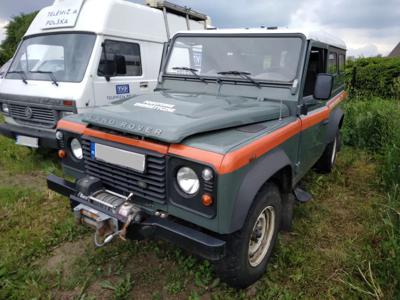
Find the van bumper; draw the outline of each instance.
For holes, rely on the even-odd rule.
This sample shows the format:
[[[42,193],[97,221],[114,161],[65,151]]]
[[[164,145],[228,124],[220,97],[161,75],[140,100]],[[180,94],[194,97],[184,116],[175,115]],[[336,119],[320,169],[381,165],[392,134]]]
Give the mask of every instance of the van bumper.
[[[22,126],[20,126],[4,123],[0,125],[0,134],[12,139],[16,140],[17,135],[29,136],[30,137],[35,137],[39,139],[39,144],[38,142],[39,147],[57,149],[59,146],[55,136],[55,131],[48,131]]]
[[[140,222],[129,226],[128,237],[139,240],[144,238],[165,240],[173,243],[185,249],[190,252],[212,261],[217,261],[225,256],[226,242],[216,237],[200,231],[180,223],[176,222],[170,218],[161,218],[154,215],[146,214],[146,217]],[[47,185],[49,189],[65,196],[69,197],[72,208],[80,204],[91,206],[95,211],[100,209],[96,206],[90,204],[79,197],[76,184],[54,175],[49,175],[47,179]],[[112,217],[110,214],[102,211]]]

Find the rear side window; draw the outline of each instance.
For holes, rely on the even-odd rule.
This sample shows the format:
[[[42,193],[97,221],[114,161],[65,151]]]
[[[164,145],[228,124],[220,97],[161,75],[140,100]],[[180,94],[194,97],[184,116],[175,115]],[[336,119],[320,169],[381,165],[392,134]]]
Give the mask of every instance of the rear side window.
[[[337,69],[337,53],[333,52],[331,52],[329,53],[328,62],[328,73],[332,74],[336,74],[338,70]]]
[[[344,72],[345,68],[345,56],[342,54],[340,54],[339,57],[339,72],[342,73]]]
[[[140,50],[140,46],[136,43],[132,43],[117,41],[105,40],[101,57],[98,70],[98,75],[103,77],[106,66],[106,60],[110,63],[115,62],[118,56],[122,56],[125,58],[126,68],[126,73],[122,74],[117,73],[115,76],[142,76],[142,70]]]

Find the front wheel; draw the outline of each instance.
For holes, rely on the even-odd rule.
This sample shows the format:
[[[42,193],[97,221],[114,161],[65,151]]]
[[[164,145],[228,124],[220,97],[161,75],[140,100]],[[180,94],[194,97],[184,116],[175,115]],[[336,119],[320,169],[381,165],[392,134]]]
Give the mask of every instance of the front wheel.
[[[280,192],[276,185],[268,182],[261,191],[257,195],[247,217],[244,225],[241,230],[226,237],[227,247],[227,252],[225,257],[220,261],[216,263],[216,271],[218,276],[224,281],[233,287],[238,288],[244,288],[250,285],[259,279],[264,273],[266,268],[277,238],[279,228],[281,212],[281,197]]]

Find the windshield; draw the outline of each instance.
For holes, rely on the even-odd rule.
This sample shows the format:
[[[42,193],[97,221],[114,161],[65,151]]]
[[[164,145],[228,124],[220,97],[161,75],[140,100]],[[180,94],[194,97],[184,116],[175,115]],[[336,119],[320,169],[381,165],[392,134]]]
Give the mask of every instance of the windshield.
[[[296,77],[302,45],[302,38],[292,37],[270,37],[262,36],[258,37],[250,36],[245,37],[207,36],[198,37],[192,36],[179,37],[175,40],[166,70],[166,74],[194,76],[193,72],[202,77],[221,77],[238,78],[238,72],[242,72],[254,79],[261,81],[269,81],[291,83]]]
[[[24,40],[18,50],[18,51],[6,76],[7,79],[22,79],[19,73],[24,72],[27,80],[38,80],[53,81],[48,73],[53,73],[56,80],[62,82],[78,82],[82,81],[84,75],[90,58],[96,37],[94,34],[82,33],[64,33],[62,34],[51,34],[36,36]]]

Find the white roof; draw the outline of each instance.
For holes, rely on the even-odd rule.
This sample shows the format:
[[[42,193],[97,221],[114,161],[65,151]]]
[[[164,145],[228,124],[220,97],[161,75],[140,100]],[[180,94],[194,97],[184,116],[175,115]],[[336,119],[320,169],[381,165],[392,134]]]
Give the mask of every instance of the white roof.
[[[62,28],[44,28],[50,12],[57,12],[59,3],[68,2],[73,4],[78,3],[83,0],[56,0],[53,6],[45,7],[39,12],[26,33],[25,36],[44,33],[70,31],[84,31],[113,36],[123,37],[129,39],[141,40],[159,42],[167,42],[167,33],[163,13],[161,10],[123,0],[84,0],[78,15],[75,26]],[[171,33],[172,34],[179,30],[183,30],[187,27],[185,18],[172,14],[168,14],[168,21]],[[191,28],[196,29],[204,28],[204,24],[190,20]]]
[[[273,34],[301,34],[305,36],[307,40],[312,40],[331,45],[342,49],[346,49],[346,45],[344,41],[337,37],[330,34],[326,32],[320,31],[310,31],[299,29],[278,29],[256,28],[241,28],[237,29],[224,29],[206,30],[201,30],[191,31],[190,33],[194,33],[220,34],[266,34],[264,33]],[[179,32],[184,34],[184,31]]]

